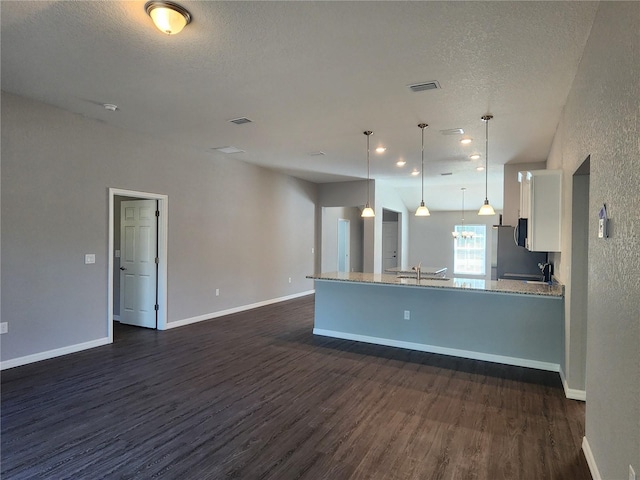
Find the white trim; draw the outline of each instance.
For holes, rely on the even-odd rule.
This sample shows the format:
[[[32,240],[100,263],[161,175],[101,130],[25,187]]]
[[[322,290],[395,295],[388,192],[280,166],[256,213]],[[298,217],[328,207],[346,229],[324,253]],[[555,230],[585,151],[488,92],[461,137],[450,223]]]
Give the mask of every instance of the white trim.
[[[112,343],[112,339],[105,336],[104,338],[51,350],[12,359],[0,362],[0,370],[3,370],[20,366],[69,354],[105,345]]]
[[[272,299],[238,307],[188,318],[167,323],[164,329],[168,329],[185,326],[195,323],[220,317],[231,314],[249,310],[260,307],[293,299],[309,295],[314,294],[316,290],[310,290],[308,291],[302,292],[282,297]]]
[[[112,317],[114,321],[118,321],[119,323],[120,319],[120,316],[118,315],[113,315],[113,317]]]
[[[114,196],[121,196],[157,200],[160,214],[158,225],[158,255],[159,259],[158,274],[158,302],[159,308],[157,326],[158,330],[166,330],[167,318],[167,280],[168,276],[167,261],[168,237],[168,199],[167,195],[113,188],[109,188],[109,221],[108,244],[108,281],[107,304],[107,328],[109,341],[113,343],[113,284],[114,242],[113,238],[114,232]]]
[[[583,437],[582,448],[584,454],[590,470],[593,480],[603,480],[599,472],[597,465],[586,436]]]
[[[560,375],[564,390],[566,398],[574,400],[586,401],[586,391],[584,390],[573,389],[569,388],[566,378],[562,369],[560,369]]]
[[[524,367],[557,372],[561,369],[559,364],[492,354],[450,348],[388,339],[314,328],[313,334],[330,337],[376,344],[381,345],[408,349],[426,352],[479,360]]]

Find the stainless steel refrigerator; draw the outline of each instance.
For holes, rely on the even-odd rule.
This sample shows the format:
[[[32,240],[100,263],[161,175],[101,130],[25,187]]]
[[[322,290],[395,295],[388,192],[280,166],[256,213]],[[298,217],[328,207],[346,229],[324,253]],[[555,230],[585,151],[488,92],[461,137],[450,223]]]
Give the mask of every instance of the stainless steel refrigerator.
[[[538,264],[545,264],[549,255],[545,252],[530,252],[525,248],[517,245],[514,236],[514,227],[501,225],[493,228],[494,237],[493,244],[495,246],[492,273],[492,279],[499,279],[534,280],[543,280],[543,274]]]

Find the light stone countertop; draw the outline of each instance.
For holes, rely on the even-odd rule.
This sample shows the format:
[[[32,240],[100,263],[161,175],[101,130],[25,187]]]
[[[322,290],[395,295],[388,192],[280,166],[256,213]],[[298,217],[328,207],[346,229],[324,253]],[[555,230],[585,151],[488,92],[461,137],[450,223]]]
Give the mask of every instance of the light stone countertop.
[[[317,280],[336,281],[373,284],[431,288],[438,288],[450,290],[468,290],[510,294],[533,295],[563,298],[564,294],[564,285],[555,282],[551,285],[542,283],[534,283],[517,280],[502,280],[498,281],[458,277],[446,279],[428,278],[422,278],[419,283],[415,278],[399,278],[394,274],[379,274],[356,272],[346,273],[334,272],[306,276],[306,278]]]

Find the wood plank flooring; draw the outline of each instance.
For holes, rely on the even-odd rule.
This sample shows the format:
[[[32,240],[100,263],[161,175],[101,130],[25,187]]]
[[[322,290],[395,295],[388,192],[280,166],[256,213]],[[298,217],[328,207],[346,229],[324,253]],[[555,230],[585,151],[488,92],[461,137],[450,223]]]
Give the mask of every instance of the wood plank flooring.
[[[572,480],[591,479],[580,445],[584,431],[584,403],[565,399],[558,374],[322,337],[313,337],[313,297],[307,297],[163,332],[117,325],[114,344],[2,372],[2,479],[296,479],[326,480],[403,479]]]

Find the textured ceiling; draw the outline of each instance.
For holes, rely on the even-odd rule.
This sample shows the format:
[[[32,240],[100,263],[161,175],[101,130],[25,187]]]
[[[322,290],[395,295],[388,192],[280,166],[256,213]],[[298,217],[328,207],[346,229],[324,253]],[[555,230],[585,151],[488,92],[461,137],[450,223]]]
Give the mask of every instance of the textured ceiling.
[[[432,210],[459,209],[461,186],[467,187],[466,205],[482,204],[485,175],[474,168],[484,162],[484,113],[496,116],[489,124],[489,198],[496,208],[502,208],[502,164],[545,160],[595,15],[597,2],[263,2],[182,2],[194,19],[179,35],[169,37],[157,31],[144,11],[144,2],[47,2],[1,1],[1,83],[4,91],[30,97],[119,127],[169,139],[188,147],[211,152],[212,158],[222,155],[211,148],[232,145],[245,151],[231,157],[272,168],[318,183],[366,178],[366,141],[363,130],[374,130],[370,145],[389,147],[385,154],[371,154],[371,176],[397,188],[410,209],[420,201],[420,179],[408,174],[414,168],[420,168],[420,121],[431,125],[425,132],[425,201]],[[475,142],[465,147],[459,144],[460,137],[442,135],[439,130],[461,127]],[[437,79],[442,89],[412,94],[407,85]],[[227,121],[244,115],[254,122],[238,126]],[[105,103],[117,104],[118,112],[108,112],[100,106]],[[408,162],[402,169],[394,165],[400,157]],[[482,153],[479,161],[469,161],[469,154]],[[320,150],[325,156],[309,156]]]

